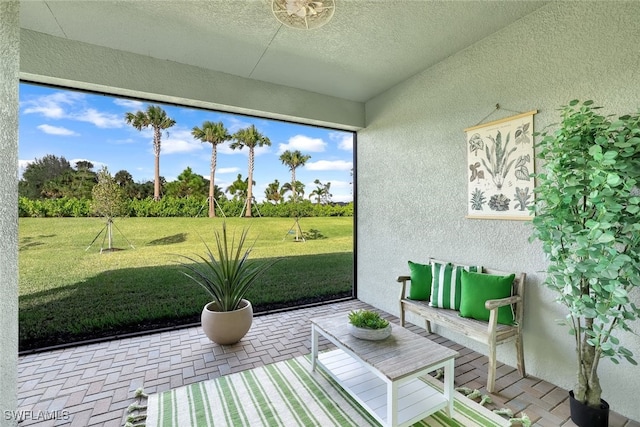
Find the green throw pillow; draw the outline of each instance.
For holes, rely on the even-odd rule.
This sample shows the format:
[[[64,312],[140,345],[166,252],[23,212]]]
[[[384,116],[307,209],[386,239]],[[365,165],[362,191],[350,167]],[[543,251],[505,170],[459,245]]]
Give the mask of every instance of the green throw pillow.
[[[461,276],[462,294],[462,299],[460,309],[460,316],[489,321],[490,312],[485,307],[486,300],[506,298],[512,296],[512,285],[516,274],[501,276],[463,271]],[[514,318],[512,306],[510,305],[498,308],[498,323],[509,325],[514,325]]]
[[[430,305],[434,307],[460,310],[461,292],[461,272],[465,270],[468,271],[481,271],[481,266],[465,266],[448,263],[444,263],[433,261],[431,263],[433,280],[432,281],[431,296]]]
[[[411,281],[408,298],[414,300],[418,300],[429,301],[432,281],[431,265],[426,265],[415,263],[411,261],[408,261],[410,272]]]

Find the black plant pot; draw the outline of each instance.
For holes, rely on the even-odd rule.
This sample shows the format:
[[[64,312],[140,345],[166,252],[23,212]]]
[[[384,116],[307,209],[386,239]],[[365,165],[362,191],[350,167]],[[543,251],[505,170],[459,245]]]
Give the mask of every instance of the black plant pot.
[[[573,391],[569,391],[570,399],[570,409],[571,419],[578,427],[608,427],[609,411],[609,404],[605,401],[601,399],[601,403],[600,408],[593,408],[575,399]]]

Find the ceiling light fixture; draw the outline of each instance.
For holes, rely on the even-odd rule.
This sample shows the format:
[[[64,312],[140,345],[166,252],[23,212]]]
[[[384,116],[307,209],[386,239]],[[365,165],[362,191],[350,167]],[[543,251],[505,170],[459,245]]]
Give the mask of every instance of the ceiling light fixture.
[[[306,29],[306,30],[319,28],[331,20],[335,10],[335,0],[272,0],[272,11],[274,15],[280,22],[289,27],[299,29]]]

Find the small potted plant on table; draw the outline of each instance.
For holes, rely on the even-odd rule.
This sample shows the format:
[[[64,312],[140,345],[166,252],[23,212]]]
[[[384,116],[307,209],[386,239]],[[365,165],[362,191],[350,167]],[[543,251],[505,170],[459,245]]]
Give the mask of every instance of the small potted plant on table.
[[[348,316],[349,318],[348,330],[351,335],[357,338],[369,340],[381,340],[385,339],[391,335],[392,328],[390,323],[385,319],[381,317],[379,313],[369,310],[360,309],[360,310],[350,312]]]

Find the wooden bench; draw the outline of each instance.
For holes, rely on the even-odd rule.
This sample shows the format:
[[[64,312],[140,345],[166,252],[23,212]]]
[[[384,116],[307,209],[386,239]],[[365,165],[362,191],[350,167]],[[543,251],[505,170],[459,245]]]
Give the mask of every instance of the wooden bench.
[[[485,307],[490,311],[489,322],[461,317],[458,311],[447,309],[431,307],[428,301],[420,301],[407,299],[407,283],[411,280],[410,276],[401,276],[396,280],[402,284],[400,296],[400,325],[405,326],[405,312],[409,311],[418,315],[425,319],[427,332],[431,333],[431,322],[487,345],[489,362],[487,384],[487,392],[494,392],[495,388],[496,366],[496,346],[509,341],[515,341],[517,356],[517,369],[522,377],[526,377],[522,337],[525,273],[516,273],[512,288],[512,296],[507,298],[486,301]],[[498,308],[507,305],[513,305],[515,324],[511,325],[497,324]],[[483,273],[503,276],[513,274],[507,272],[486,268],[482,268]]]

